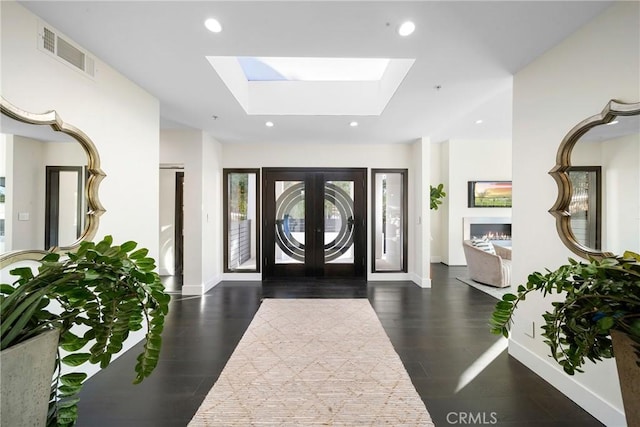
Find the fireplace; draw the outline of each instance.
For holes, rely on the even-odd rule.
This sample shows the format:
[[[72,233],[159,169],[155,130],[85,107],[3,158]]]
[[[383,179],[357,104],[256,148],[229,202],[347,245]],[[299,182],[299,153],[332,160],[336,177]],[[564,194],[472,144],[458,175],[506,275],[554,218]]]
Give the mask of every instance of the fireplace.
[[[463,220],[463,236],[465,240],[476,238],[486,238],[489,240],[496,242],[511,242],[511,217],[465,217]]]

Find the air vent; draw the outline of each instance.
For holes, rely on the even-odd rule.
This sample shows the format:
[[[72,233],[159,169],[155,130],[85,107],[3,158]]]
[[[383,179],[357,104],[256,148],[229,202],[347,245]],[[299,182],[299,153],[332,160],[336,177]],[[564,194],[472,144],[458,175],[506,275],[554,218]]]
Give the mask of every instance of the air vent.
[[[76,48],[60,37],[57,37],[57,55],[71,64],[84,71],[85,69],[85,55],[83,52]]]
[[[72,66],[76,69],[83,72],[91,77],[94,77],[95,60],[89,56],[82,50],[64,38],[55,30],[48,26],[41,24],[38,36],[39,40],[38,47],[43,51],[53,56],[62,62]]]
[[[43,41],[43,48],[48,51],[55,54],[55,33],[54,33],[50,30],[48,28],[44,28]]]

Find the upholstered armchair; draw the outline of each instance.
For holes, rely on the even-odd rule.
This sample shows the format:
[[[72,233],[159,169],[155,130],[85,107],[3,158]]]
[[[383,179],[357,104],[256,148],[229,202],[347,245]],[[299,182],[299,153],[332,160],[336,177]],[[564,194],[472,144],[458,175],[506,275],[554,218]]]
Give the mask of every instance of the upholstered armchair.
[[[471,240],[463,240],[463,247],[469,273],[471,279],[477,282],[497,287],[506,287],[511,285],[511,249],[496,245],[491,245],[489,250],[485,245],[484,249],[473,245]]]

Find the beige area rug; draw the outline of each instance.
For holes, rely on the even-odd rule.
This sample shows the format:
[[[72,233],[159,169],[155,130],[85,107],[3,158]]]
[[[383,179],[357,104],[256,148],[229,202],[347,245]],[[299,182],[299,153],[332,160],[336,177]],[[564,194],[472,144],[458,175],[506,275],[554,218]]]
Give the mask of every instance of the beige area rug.
[[[265,299],[217,381],[188,426],[307,426],[311,425],[356,426],[434,426],[424,405],[368,300],[364,299]]]

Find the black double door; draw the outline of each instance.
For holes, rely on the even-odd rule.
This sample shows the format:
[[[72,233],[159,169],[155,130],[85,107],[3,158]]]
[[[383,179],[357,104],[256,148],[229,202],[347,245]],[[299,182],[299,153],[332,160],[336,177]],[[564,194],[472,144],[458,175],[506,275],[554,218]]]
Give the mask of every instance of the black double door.
[[[328,278],[364,278],[366,261],[366,169],[264,168],[263,195],[264,234],[263,239],[263,278],[305,277]]]

